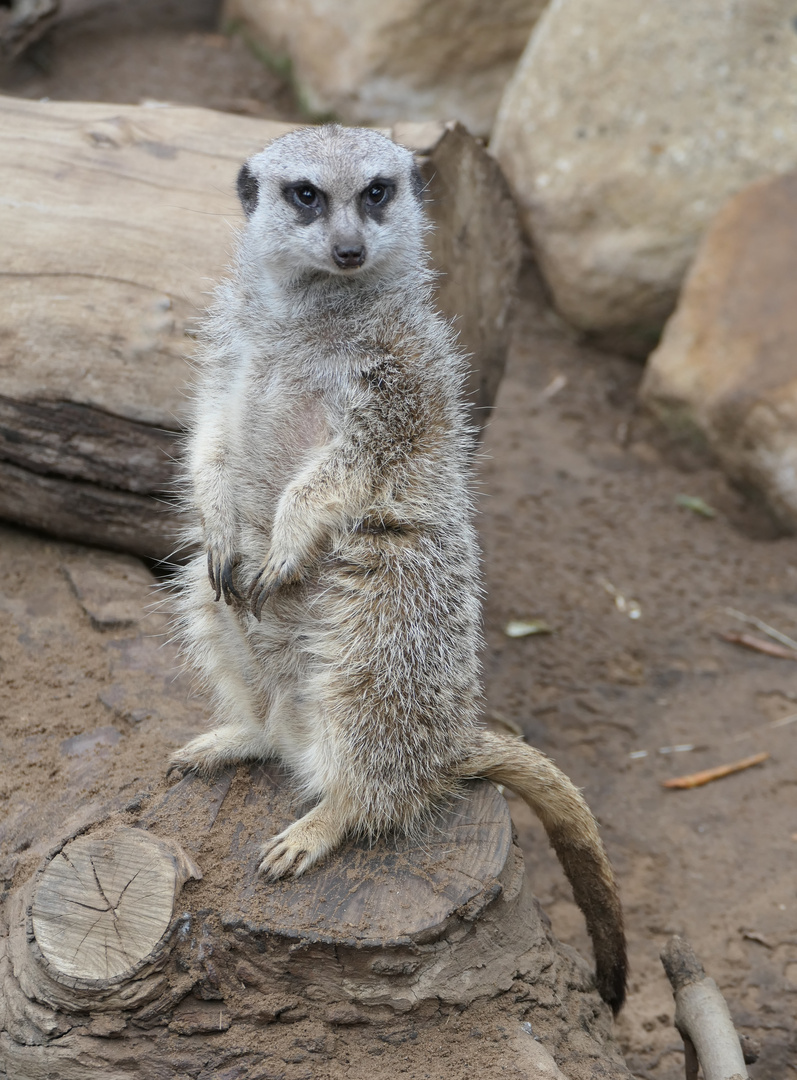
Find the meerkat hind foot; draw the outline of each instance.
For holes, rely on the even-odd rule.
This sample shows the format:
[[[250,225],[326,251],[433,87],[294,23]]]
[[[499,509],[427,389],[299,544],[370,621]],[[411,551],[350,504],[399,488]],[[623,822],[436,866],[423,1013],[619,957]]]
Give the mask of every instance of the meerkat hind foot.
[[[195,738],[173,754],[171,758],[167,775],[173,771],[178,770],[185,774],[193,772],[209,778],[226,766],[253,760],[264,760],[271,756],[269,747],[258,733],[246,731],[234,726],[222,726]]]
[[[265,843],[260,851],[263,856],[259,869],[272,882],[287,876],[298,877],[340,845],[345,835],[346,828],[341,817],[328,803],[323,802]]]

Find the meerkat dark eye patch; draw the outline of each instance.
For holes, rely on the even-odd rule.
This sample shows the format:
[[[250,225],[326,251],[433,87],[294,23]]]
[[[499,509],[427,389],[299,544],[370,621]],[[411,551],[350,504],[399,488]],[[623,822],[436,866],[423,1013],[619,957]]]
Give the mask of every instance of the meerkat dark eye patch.
[[[396,186],[395,182],[389,179],[377,177],[361,192],[361,204],[364,214],[378,221],[380,221],[385,208],[395,194]]]
[[[322,214],[326,208],[326,195],[309,182],[300,182],[295,184],[288,185],[283,188],[283,195],[287,201],[299,211],[300,221],[305,224],[309,224]]]
[[[251,216],[257,206],[259,194],[259,184],[256,177],[245,163],[239,171],[237,179],[237,192],[243,208],[247,216]]]

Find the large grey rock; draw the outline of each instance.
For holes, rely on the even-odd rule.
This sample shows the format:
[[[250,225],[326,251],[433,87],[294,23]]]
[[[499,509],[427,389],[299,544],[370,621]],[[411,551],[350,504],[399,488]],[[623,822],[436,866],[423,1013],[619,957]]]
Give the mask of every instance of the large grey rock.
[[[165,559],[176,547],[177,525],[168,503],[185,407],[191,337],[214,282],[223,278],[241,213],[234,188],[239,163],[291,127],[194,108],[156,108],[64,102],[39,103],[0,97],[0,235],[3,239],[0,281],[0,517],[64,538]],[[433,263],[440,272],[438,298],[443,313],[457,320],[463,347],[472,357],[471,399],[477,420],[484,417],[494,398],[508,347],[509,309],[520,260],[520,233],[513,202],[496,161],[460,125],[403,124],[396,135],[414,151],[429,185]]]
[[[641,389],[641,397],[676,433],[695,435],[709,445],[728,474],[737,482],[760,493],[785,528],[797,532],[797,188],[797,172],[756,183],[729,201],[717,216],[706,235],[688,277],[677,310],[668,323],[661,344],[651,356]]]
[[[371,0],[227,0],[224,11],[228,24],[242,26],[273,64],[289,66],[294,83],[310,114],[333,114],[348,122],[390,125],[400,120],[457,119],[477,134],[489,133],[501,93],[547,0],[410,0],[376,3]]]
[[[642,4],[635,0],[554,0],[539,20],[500,106],[491,144],[512,186],[558,309],[572,324],[632,353],[647,354],[675,304],[678,290],[704,228],[727,197],[764,175],[797,165],[797,37],[794,5],[787,0],[741,3],[736,0],[679,0]]]

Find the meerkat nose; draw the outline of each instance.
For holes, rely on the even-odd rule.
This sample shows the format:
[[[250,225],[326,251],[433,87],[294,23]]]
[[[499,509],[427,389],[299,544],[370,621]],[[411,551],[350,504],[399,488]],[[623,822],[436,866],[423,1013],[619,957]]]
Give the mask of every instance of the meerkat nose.
[[[333,245],[332,255],[335,262],[341,269],[350,268],[354,268],[362,266],[365,260],[365,248],[362,244],[347,243]]]

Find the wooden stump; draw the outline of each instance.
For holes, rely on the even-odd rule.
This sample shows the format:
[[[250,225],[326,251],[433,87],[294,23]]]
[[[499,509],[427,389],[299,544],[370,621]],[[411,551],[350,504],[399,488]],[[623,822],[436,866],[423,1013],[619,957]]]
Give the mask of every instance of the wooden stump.
[[[438,816],[421,843],[395,837],[373,845],[352,841],[302,878],[269,884],[257,873],[260,844],[302,812],[288,779],[273,766],[232,769],[212,783],[193,776],[134,801],[128,809],[60,844],[10,902],[7,954],[0,962],[5,1015],[0,1026],[0,1063],[14,1079],[67,1080],[89,1076],[215,1077],[234,1059],[233,1078],[298,1077],[296,1043],[316,1046],[325,1071],[300,1075],[339,1077],[372,1075],[352,1067],[351,1052],[402,1033],[444,1041],[443,1024],[485,1024],[488,1014],[512,1025],[513,1037],[492,1062],[538,1075],[545,1048],[526,1035],[521,1020],[555,1052],[565,1049],[568,1026],[577,1025],[584,1061],[601,1060],[601,1076],[628,1077],[611,1042],[609,1013],[596,996],[587,964],[555,942],[527,886],[504,798],[489,782],[474,782]],[[451,1060],[442,1076],[468,1075]]]
[[[130,559],[5,533],[4,557],[22,591],[0,597],[2,642],[11,672],[41,689],[27,724],[2,742],[7,774],[24,773],[35,754],[41,783],[13,796],[0,829],[0,880],[9,884],[0,904],[0,1079],[23,1080],[378,1080],[399,1073],[418,1080],[468,1080],[478,1075],[557,1077],[551,1052],[568,1080],[629,1077],[611,1035],[611,1016],[593,988],[592,965],[556,941],[530,891],[503,797],[488,783],[474,783],[437,820],[421,842],[348,843],[300,880],[270,884],[257,874],[260,844],[303,812],[290,780],[273,767],[254,766],[224,773],[214,783],[190,776],[176,783],[141,779],[142,761],[164,760],[203,725],[203,712],[174,674],[179,661],[167,641],[161,616],[140,617],[152,576]],[[62,672],[87,672],[82,692],[64,694]],[[108,712],[85,708],[97,694]]]

